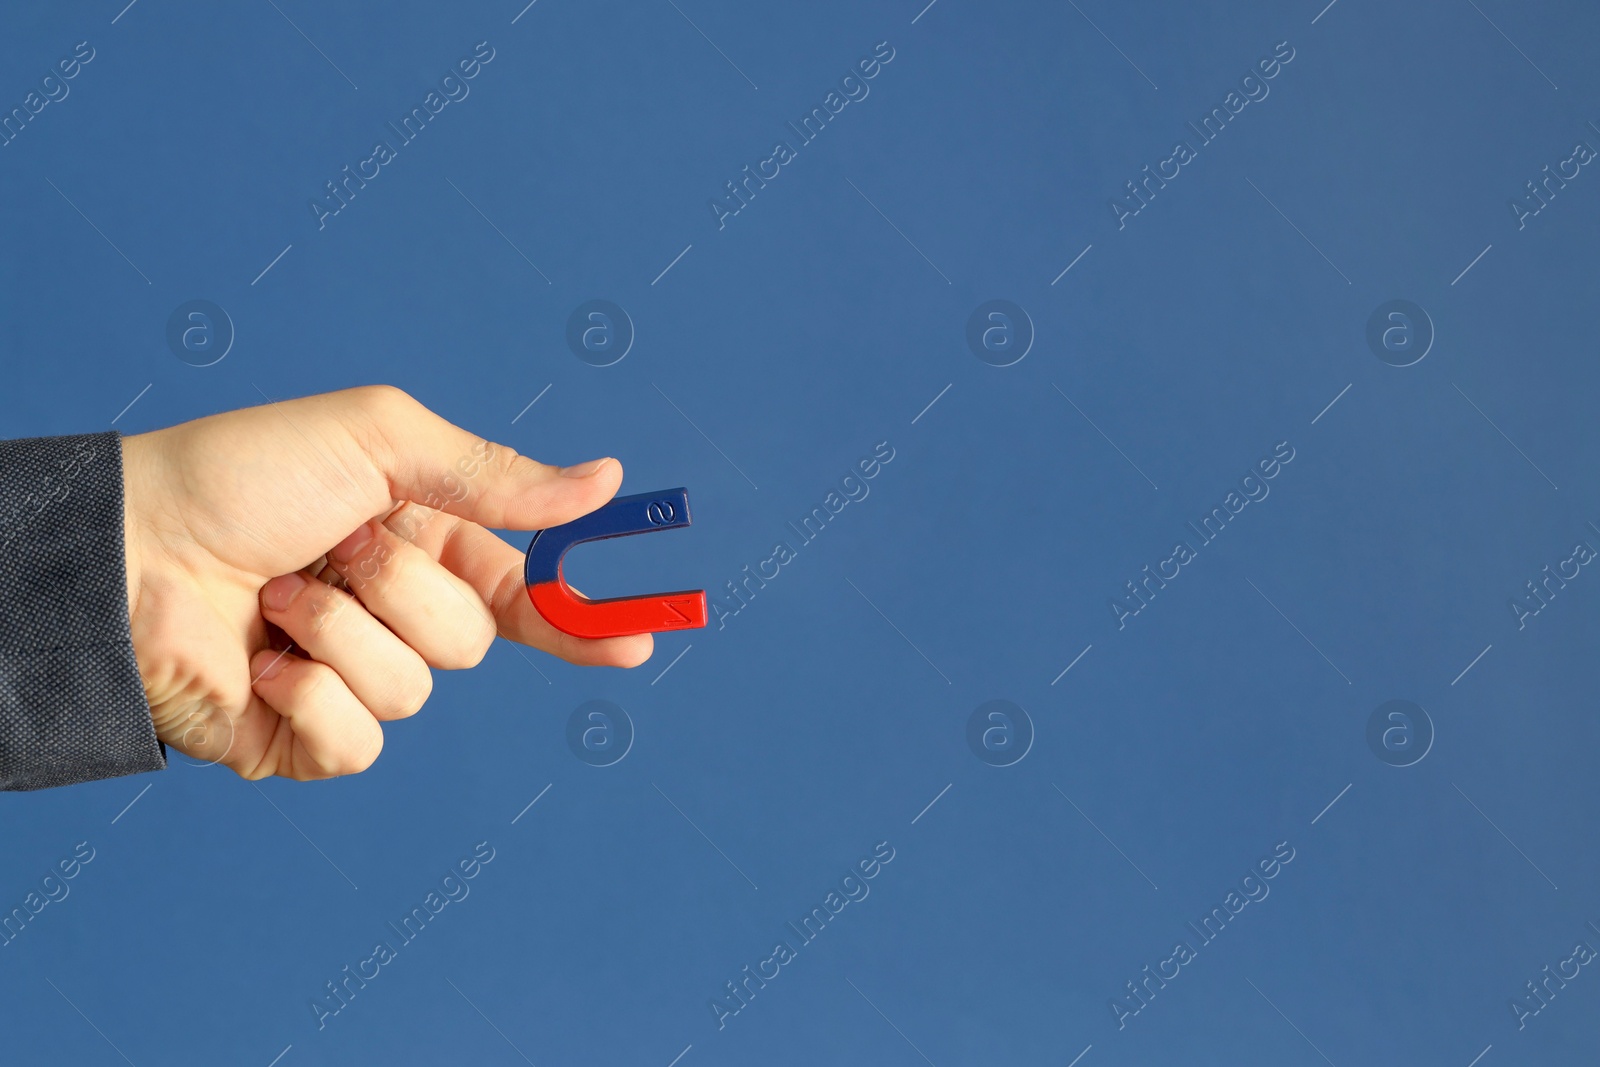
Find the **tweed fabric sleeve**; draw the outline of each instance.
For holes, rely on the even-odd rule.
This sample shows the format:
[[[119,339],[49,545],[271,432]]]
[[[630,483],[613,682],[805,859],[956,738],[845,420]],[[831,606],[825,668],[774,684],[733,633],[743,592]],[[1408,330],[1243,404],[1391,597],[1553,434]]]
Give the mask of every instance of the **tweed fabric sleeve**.
[[[0,790],[29,790],[65,785],[164,768],[166,751],[156,738],[132,643],[126,585],[121,438],[116,431],[93,434],[0,441]]]

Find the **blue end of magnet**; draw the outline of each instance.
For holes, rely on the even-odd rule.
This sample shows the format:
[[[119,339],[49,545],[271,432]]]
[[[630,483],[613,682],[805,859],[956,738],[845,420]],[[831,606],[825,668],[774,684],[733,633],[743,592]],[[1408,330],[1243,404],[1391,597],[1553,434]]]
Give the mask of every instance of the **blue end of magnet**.
[[[581,543],[691,525],[687,488],[678,488],[616,498],[600,508],[569,523],[536,533],[528,549],[525,566],[525,583],[528,587],[559,580],[561,560],[569,548]]]

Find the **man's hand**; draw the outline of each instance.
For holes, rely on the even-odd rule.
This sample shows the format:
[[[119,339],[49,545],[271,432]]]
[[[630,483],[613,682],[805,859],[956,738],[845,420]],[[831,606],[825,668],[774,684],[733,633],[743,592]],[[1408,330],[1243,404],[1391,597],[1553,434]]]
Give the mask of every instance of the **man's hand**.
[[[451,425],[396,388],[375,385],[217,415],[124,440],[127,571],[133,644],[159,738],[195,758],[222,763],[249,779],[278,775],[304,780],[358,772],[371,765],[382,747],[382,722],[415,714],[432,690],[430,667],[459,670],[479,663],[497,634],[583,665],[637,666],[653,652],[650,635],[584,641],[558,632],[535,612],[522,586],[522,553],[485,528],[538,530],[570,521],[608,502],[623,479],[620,463],[608,458],[563,469],[543,465]]]

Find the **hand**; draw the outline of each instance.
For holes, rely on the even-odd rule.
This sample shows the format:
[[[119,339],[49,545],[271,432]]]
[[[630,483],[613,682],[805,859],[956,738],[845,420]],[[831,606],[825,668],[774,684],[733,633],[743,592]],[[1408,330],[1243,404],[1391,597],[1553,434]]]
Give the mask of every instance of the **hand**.
[[[573,520],[608,502],[622,482],[621,465],[609,458],[558,470],[458,429],[392,386],[372,386],[235,411],[124,439],[124,464],[128,594],[134,649],[159,738],[195,758],[224,764],[249,780],[275,775],[305,780],[359,772],[371,764],[382,748],[382,722],[414,715],[432,691],[431,668],[462,669],[479,663],[497,634],[583,665],[637,666],[653,652],[650,635],[588,641],[555,631],[532,607],[522,582],[523,553],[485,528],[539,530]]]

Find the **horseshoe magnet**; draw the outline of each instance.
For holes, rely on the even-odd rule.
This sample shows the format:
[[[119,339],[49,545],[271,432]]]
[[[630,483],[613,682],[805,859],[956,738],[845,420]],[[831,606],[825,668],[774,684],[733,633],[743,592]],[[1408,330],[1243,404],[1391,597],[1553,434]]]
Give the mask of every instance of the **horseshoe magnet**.
[[[708,619],[705,590],[690,590],[597,600],[585,598],[565,584],[561,562],[569,549],[580,543],[691,526],[686,487],[616,498],[600,508],[569,523],[535,533],[526,554],[525,583],[529,597],[542,617],[563,633],[582,638],[601,638],[704,627]]]

